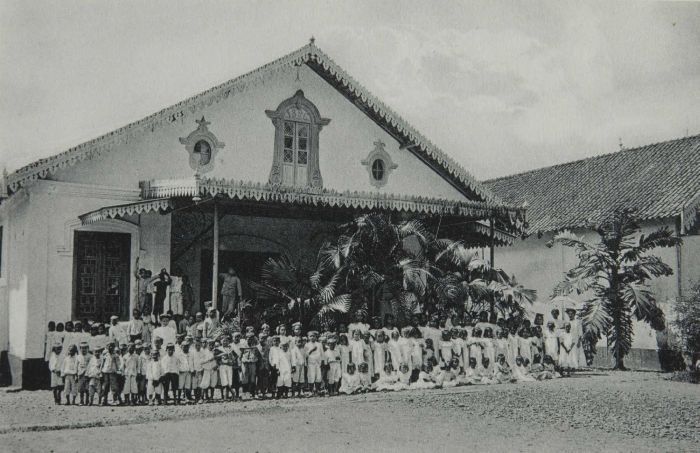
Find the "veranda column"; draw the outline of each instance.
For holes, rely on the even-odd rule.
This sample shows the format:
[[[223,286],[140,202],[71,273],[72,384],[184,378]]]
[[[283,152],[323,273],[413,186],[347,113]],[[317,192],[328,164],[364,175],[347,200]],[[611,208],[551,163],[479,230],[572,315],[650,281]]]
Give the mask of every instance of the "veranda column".
[[[214,199],[214,209],[213,240],[213,249],[212,280],[212,307],[219,310],[218,303],[218,278],[219,274],[218,267],[219,241],[218,207]]]
[[[494,220],[492,217],[490,220],[490,239],[489,243],[490,249],[490,264],[493,269],[495,264],[494,262],[494,258],[495,254],[494,250],[495,236],[495,229]]]

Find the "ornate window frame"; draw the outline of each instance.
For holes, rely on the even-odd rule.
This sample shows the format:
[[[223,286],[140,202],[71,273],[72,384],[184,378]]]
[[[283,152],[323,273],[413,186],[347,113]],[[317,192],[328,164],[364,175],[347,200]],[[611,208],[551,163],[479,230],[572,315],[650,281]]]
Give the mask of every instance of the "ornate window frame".
[[[273,162],[269,177],[270,185],[277,188],[283,185],[283,173],[284,121],[305,122],[310,125],[309,142],[308,148],[309,152],[307,163],[307,179],[305,187],[315,189],[321,189],[323,185],[319,162],[319,133],[323,127],[330,123],[330,119],[321,117],[317,107],[305,97],[302,90],[298,90],[292,97],[281,102],[276,110],[265,110],[266,115],[271,119],[275,129]]]
[[[184,138],[179,138],[180,143],[184,145],[189,154],[189,166],[198,173],[205,173],[211,171],[214,167],[215,158],[218,151],[225,146],[225,143],[219,141],[215,135],[206,127],[211,123],[205,120],[204,116],[199,120],[195,120],[198,125],[197,129]],[[201,164],[201,157],[195,150],[196,144],[201,141],[205,141],[209,146],[211,154],[209,160],[205,164]]]
[[[370,184],[378,188],[385,186],[392,171],[399,167],[393,161],[389,153],[385,149],[385,145],[380,139],[374,142],[375,147],[362,162],[360,163],[366,167],[369,177]],[[383,161],[383,173],[382,178],[378,179],[373,173],[373,169],[374,163],[378,160]]]

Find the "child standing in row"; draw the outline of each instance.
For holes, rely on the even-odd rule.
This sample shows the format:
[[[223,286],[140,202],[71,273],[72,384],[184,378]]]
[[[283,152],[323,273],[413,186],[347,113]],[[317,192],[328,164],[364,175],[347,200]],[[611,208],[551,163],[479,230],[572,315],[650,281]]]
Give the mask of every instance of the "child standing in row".
[[[66,405],[74,404],[76,403],[77,389],[78,360],[77,355],[78,349],[76,345],[69,345],[69,355],[64,358],[61,374],[64,380],[64,390],[66,398]]]
[[[52,351],[50,355],[48,364],[51,375],[51,388],[53,392],[54,400],[55,404],[60,405],[61,403],[61,396],[64,386],[64,381],[61,373],[65,356],[63,354],[63,347],[60,342],[56,342],[53,346]]]

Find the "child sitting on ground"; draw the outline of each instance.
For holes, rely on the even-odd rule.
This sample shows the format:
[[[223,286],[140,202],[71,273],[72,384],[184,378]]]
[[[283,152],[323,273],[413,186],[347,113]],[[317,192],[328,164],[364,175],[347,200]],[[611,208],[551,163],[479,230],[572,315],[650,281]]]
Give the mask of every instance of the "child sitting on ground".
[[[359,375],[354,371],[356,371],[356,367],[355,363],[350,362],[348,365],[347,373],[343,376],[339,391],[341,393],[350,395],[359,392],[361,388]]]
[[[493,374],[490,370],[490,361],[488,357],[483,357],[481,363],[477,365],[477,370],[476,372],[480,379],[480,384],[490,384],[494,383],[493,378]]]
[[[410,386],[411,389],[431,389],[436,387],[436,385],[432,378],[430,374],[432,371],[432,365],[424,365],[420,372],[416,381],[411,383]]]
[[[480,383],[481,379],[476,370],[477,362],[475,358],[468,358],[468,365],[463,375],[458,376],[458,385],[471,385]]]
[[[517,382],[533,382],[537,380],[530,374],[528,369],[525,365],[525,361],[522,356],[517,356],[515,365],[513,368],[513,376]]]
[[[378,391],[392,391],[394,385],[397,381],[398,377],[394,371],[390,360],[385,363],[384,369],[380,373],[380,377],[375,383],[375,389]]]
[[[373,389],[371,377],[369,370],[369,366],[367,362],[362,362],[359,367],[359,372],[358,374],[359,378],[360,392],[367,392]]]
[[[459,371],[459,359],[455,356],[450,362],[447,367],[441,370],[436,381],[437,386],[445,388],[456,387],[458,383],[457,378]]]
[[[409,388],[411,373],[411,371],[407,363],[402,363],[399,368],[399,372],[397,373],[398,381],[394,384],[393,389],[395,391],[405,390]]]
[[[562,376],[556,371],[555,364],[553,358],[549,355],[545,355],[544,358],[543,369],[536,378],[539,380],[552,379],[560,378]]]
[[[493,379],[494,383],[507,383],[514,382],[517,380],[513,377],[512,372],[505,359],[505,355],[501,354],[497,357],[496,363],[494,366]]]

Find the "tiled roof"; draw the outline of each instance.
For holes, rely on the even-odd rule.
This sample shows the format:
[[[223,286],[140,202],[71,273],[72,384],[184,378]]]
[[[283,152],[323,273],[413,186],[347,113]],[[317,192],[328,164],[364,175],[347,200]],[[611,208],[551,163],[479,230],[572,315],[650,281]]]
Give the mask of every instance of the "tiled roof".
[[[28,181],[46,177],[60,169],[109,151],[121,143],[128,143],[137,134],[153,131],[169,124],[182,121],[187,116],[196,116],[199,110],[244,91],[249,87],[264,83],[264,76],[278,72],[286,67],[306,64],[332,85],[386,131],[398,140],[402,146],[428,164],[470,199],[476,201],[484,201],[497,204],[502,201],[464,168],[431,142],[402,118],[368,91],[315,45],[313,39],[309,44],[291,53],[248,73],[228,81],[133,123],[45,159],[41,159],[21,168],[3,179],[3,188],[13,193]]]
[[[530,232],[544,232],[586,226],[596,223],[617,208],[634,208],[643,220],[667,218],[682,215],[686,229],[695,222],[700,201],[700,135],[697,135],[620,151],[514,175],[485,181],[486,185],[508,204],[515,205],[528,204],[527,217]]]

